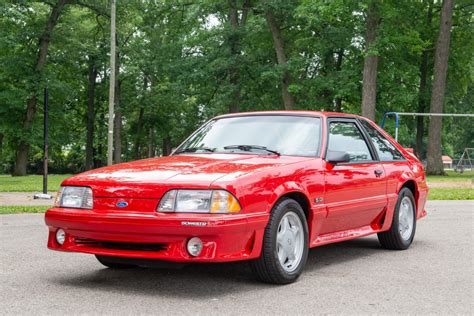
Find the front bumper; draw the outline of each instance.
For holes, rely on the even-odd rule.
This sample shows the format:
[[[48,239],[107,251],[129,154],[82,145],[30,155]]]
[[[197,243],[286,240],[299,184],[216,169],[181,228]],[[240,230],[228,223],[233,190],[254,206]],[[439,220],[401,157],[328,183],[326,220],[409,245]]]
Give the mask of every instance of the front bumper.
[[[59,208],[52,208],[45,213],[45,221],[49,229],[48,248],[53,250],[88,253],[99,255],[146,259],[156,259],[180,262],[220,262],[244,260],[258,257],[260,253],[264,230],[268,220],[268,213],[236,214],[180,214],[146,213],[115,211],[99,211],[79,209]],[[192,237],[199,237],[203,242],[203,249],[199,256],[195,257],[190,256],[186,249],[186,242]],[[57,244],[55,236],[56,232],[61,227],[66,233],[66,239],[63,245]]]

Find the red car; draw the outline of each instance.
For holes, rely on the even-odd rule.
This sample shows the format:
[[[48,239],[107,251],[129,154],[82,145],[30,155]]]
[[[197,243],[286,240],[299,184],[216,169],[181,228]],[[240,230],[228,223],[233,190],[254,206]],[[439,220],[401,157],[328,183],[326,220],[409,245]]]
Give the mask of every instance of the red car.
[[[171,156],[141,160],[93,170],[68,178],[63,182],[54,207],[46,211],[45,220],[49,228],[48,249],[94,254],[101,263],[110,268],[121,268],[148,264],[154,260],[178,262],[220,262],[248,260],[257,278],[265,282],[283,284],[295,281],[303,271],[309,248],[375,234],[384,248],[401,250],[409,247],[414,237],[417,220],[425,215],[424,207],[428,190],[422,165],[416,157],[402,147],[374,123],[362,117],[339,113],[300,111],[277,111],[233,114],[216,117],[202,126],[179,146]]]

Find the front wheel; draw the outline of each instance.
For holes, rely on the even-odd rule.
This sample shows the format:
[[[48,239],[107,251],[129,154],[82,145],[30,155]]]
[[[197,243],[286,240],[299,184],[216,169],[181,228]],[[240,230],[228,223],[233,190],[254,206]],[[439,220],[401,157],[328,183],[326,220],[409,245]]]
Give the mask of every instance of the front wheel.
[[[250,262],[251,267],[254,273],[259,280],[267,283],[280,284],[286,284],[294,282],[301,275],[307,259],[308,253],[308,229],[306,219],[303,211],[299,203],[291,199],[281,199],[274,207],[271,213],[269,222],[265,230],[262,247],[262,251],[259,258]]]
[[[378,239],[383,248],[397,250],[405,250],[410,246],[414,238],[416,227],[416,204],[412,192],[407,188],[402,188],[399,193],[397,203],[394,211],[391,229],[385,232],[378,233]]]

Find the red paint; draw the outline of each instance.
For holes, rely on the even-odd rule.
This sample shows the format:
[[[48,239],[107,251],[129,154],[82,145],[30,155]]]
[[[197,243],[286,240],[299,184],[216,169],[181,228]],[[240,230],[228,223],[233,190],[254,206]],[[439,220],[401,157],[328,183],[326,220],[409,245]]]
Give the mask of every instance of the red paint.
[[[51,208],[44,217],[49,229],[48,248],[55,250],[139,258],[150,258],[181,262],[194,261],[227,261],[244,260],[259,257],[261,249],[263,234],[271,209],[278,199],[287,194],[299,193],[306,202],[311,247],[342,241],[372,234],[389,229],[398,191],[409,183],[414,185],[418,219],[426,214],[424,207],[428,190],[422,165],[414,155],[402,147],[381,129],[377,127],[396,147],[405,157],[406,161],[332,165],[324,160],[328,117],[358,118],[357,116],[337,113],[300,111],[251,112],[243,115],[259,115],[264,114],[317,116],[323,118],[321,157],[272,156],[241,154],[187,154],[143,160],[97,169],[74,176],[64,181],[62,185],[90,186],[94,196],[94,210]],[[160,199],[166,191],[177,188],[226,189],[239,200],[242,210],[235,214],[191,214],[159,213],[155,211]],[[101,246],[100,241],[158,244],[163,245],[163,250],[155,251],[115,249]],[[186,241],[193,236],[201,237],[205,247],[198,257],[190,257],[186,251]],[[61,246],[56,243],[54,234],[59,227],[67,232],[66,243]],[[184,226],[182,222],[200,222],[203,226]],[[128,202],[127,208],[120,208],[115,205],[120,201]],[[384,170],[381,178],[374,175],[374,169]]]

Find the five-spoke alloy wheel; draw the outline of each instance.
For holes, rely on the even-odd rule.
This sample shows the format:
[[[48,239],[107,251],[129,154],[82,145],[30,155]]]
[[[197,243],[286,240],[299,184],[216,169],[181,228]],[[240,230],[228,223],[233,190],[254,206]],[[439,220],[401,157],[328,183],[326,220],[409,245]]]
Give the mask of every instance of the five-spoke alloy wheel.
[[[286,213],[280,221],[276,237],[277,241],[277,252],[279,261],[283,269],[288,272],[292,272],[298,267],[303,255],[303,248],[305,245],[304,240],[303,225],[300,219],[296,213],[291,211]]]
[[[414,225],[414,206],[412,202],[408,196],[404,196],[402,199],[399,207],[398,226],[401,238],[405,240],[409,240],[412,234],[413,229]]]
[[[308,254],[308,228],[305,215],[299,203],[292,199],[287,198],[283,198],[275,204],[272,210],[268,224],[265,230],[261,254],[258,259],[251,261],[251,266],[257,278],[262,281],[269,283],[280,284],[285,284],[293,282],[300,276],[305,265]]]
[[[387,231],[378,233],[378,239],[382,246],[387,249],[402,250],[407,249],[411,244],[414,238],[416,227],[416,206],[413,194],[410,189],[404,187],[399,192],[396,206],[394,211],[391,228]]]

